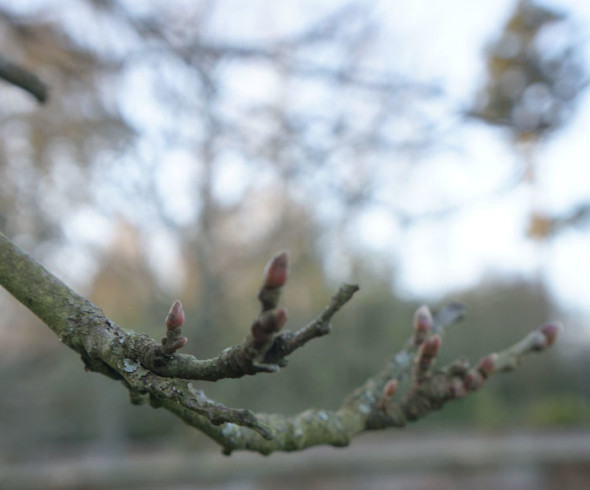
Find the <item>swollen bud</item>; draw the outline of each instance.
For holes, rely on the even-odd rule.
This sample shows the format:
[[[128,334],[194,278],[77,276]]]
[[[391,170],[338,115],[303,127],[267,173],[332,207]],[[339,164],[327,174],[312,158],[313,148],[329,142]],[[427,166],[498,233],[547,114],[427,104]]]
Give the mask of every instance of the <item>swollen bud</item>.
[[[170,349],[174,351],[180,349],[186,345],[188,341],[186,337],[178,337],[171,342]]]
[[[563,327],[560,323],[547,323],[539,328],[539,331],[545,336],[546,340],[546,345],[549,346],[553,344]]]
[[[286,309],[281,308],[276,310],[268,312],[262,314],[259,319],[255,321],[251,328],[252,335],[257,340],[265,341],[269,339],[271,335],[281,330],[287,320],[287,314]]]
[[[414,328],[416,332],[427,332],[431,330],[433,325],[433,318],[429,308],[425,305],[423,305],[418,308],[414,314],[413,321]]]
[[[270,289],[281,287],[286,283],[288,276],[288,251],[281,251],[276,254],[266,265],[263,275],[263,283],[262,287]]]
[[[441,337],[437,335],[433,335],[427,339],[420,345],[416,359],[419,371],[423,372],[427,371],[435,358],[438,354],[439,350],[441,346]]]
[[[478,370],[486,377],[492,374],[495,368],[497,358],[497,354],[489,354],[481,359],[478,365]]]
[[[281,309],[276,310],[274,314],[275,322],[275,327],[276,331],[277,331],[281,330],[284,325],[286,324],[287,318],[287,310],[284,308],[279,308]]]
[[[464,375],[463,380],[463,385],[466,389],[470,391],[474,391],[478,389],[481,385],[482,375],[477,373],[473,371],[469,371]]]
[[[167,329],[174,329],[179,327],[183,325],[184,319],[184,313],[181,302],[177,300],[172,304],[165,321]]]
[[[433,318],[429,308],[425,305],[423,305],[418,308],[414,314],[413,321],[414,332],[413,341],[414,345],[417,346],[421,345],[430,335],[433,325]]]
[[[423,358],[433,358],[437,356],[442,342],[440,336],[436,335],[433,335],[422,344],[420,355]]]
[[[543,332],[539,328],[530,334],[531,350],[534,351],[541,351],[548,347],[549,343],[548,339]]]
[[[398,387],[398,383],[397,379],[390,379],[386,384],[383,389],[383,396],[389,398],[393,397]]]
[[[391,400],[397,390],[398,386],[398,381],[395,379],[390,379],[385,385],[382,391],[381,397],[378,403],[378,407],[383,410],[387,410]]]

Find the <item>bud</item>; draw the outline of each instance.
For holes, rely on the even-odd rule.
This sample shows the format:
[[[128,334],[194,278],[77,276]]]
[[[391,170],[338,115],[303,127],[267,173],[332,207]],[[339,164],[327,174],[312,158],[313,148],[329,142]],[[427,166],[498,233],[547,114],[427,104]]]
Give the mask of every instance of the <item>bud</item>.
[[[466,394],[466,388],[461,380],[457,378],[453,378],[450,382],[449,387],[449,396],[454,399],[463,398]]]
[[[394,395],[398,387],[398,381],[395,379],[390,379],[385,385],[382,391],[382,394],[377,406],[383,410],[387,410],[390,403],[391,399]]]
[[[268,338],[269,335],[265,330],[259,319],[252,324],[251,328],[251,332],[254,339],[258,341],[263,341],[265,342]]]
[[[434,359],[437,355],[441,345],[441,338],[437,335],[433,335],[423,342],[420,347],[417,355],[416,360],[418,366],[419,372],[426,372],[430,367]]]
[[[531,350],[534,351],[541,351],[545,349],[548,345],[549,340],[542,331],[539,329],[534,331],[530,334]]]
[[[429,308],[425,305],[423,305],[418,308],[414,314],[413,321],[414,328],[416,332],[427,332],[431,330],[433,325],[433,318]]]
[[[468,371],[463,378],[463,385],[468,391],[473,391],[479,388],[481,376],[477,374],[473,371]]]
[[[272,334],[280,331],[285,324],[287,319],[287,314],[286,309],[282,308],[277,310],[268,312],[262,314],[259,319],[255,321],[251,328],[251,331],[254,338],[258,340],[266,340]]]
[[[169,311],[165,321],[167,328],[172,330],[181,326],[184,322],[184,313],[181,302],[177,299],[172,305]]]
[[[286,323],[287,319],[287,310],[284,308],[280,308],[274,312],[275,321],[276,323],[275,327],[275,331],[277,331],[281,330]]]
[[[560,323],[547,323],[539,328],[539,331],[545,336],[546,340],[546,346],[552,346],[556,339],[558,334],[559,334],[563,327]]]
[[[267,288],[272,289],[281,287],[286,283],[288,276],[288,251],[281,251],[274,256],[266,265],[263,275],[263,288]]]
[[[383,389],[383,396],[389,398],[393,397],[398,387],[398,383],[397,379],[390,379],[386,384]]]
[[[264,332],[269,333],[273,333],[277,332],[285,325],[287,317],[286,309],[283,308],[276,310],[262,314],[258,322],[261,326]]]
[[[170,346],[170,350],[175,351],[183,347],[187,344],[188,340],[186,337],[180,337],[173,340]]]
[[[497,358],[497,354],[489,354],[481,359],[478,365],[478,370],[486,377],[493,373],[495,366]]]
[[[425,358],[432,358],[436,357],[441,346],[442,341],[439,335],[433,335],[423,343],[421,348],[420,357]]]

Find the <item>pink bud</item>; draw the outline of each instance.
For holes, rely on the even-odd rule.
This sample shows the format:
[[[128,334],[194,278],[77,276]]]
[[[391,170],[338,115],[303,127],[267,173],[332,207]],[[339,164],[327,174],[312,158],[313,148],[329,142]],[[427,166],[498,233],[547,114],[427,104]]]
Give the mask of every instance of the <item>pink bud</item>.
[[[268,332],[266,332],[264,327],[261,322],[258,319],[251,327],[251,331],[252,335],[256,340],[261,341],[265,341],[267,340],[269,336]]]
[[[172,341],[171,347],[174,351],[179,349],[183,347],[187,344],[188,341],[186,337],[180,337]]]
[[[436,357],[441,346],[442,342],[440,336],[434,335],[429,338],[422,344],[421,351],[421,357],[426,358],[431,358]]]
[[[288,276],[288,251],[281,251],[274,256],[266,265],[263,275],[263,287],[271,289],[281,287],[286,283]]]
[[[273,333],[278,331],[285,325],[287,318],[287,314],[286,309],[282,308],[274,311],[268,312],[262,314],[258,322],[266,333]]]
[[[531,337],[531,349],[534,351],[541,351],[548,347],[548,339],[539,329],[532,332]]]
[[[426,305],[423,305],[418,308],[414,314],[413,321],[414,329],[418,332],[426,332],[431,330],[433,325],[433,318],[431,313],[429,309]]]
[[[253,337],[258,340],[268,340],[271,334],[280,331],[287,321],[287,313],[286,309],[282,308],[277,310],[264,313],[260,318],[253,323],[251,330]]]
[[[169,311],[165,321],[166,325],[168,329],[172,329],[180,327],[184,322],[184,313],[181,302],[177,299],[172,305]]]
[[[383,389],[383,396],[389,398],[393,397],[398,387],[398,383],[397,379],[390,379],[386,384]]]
[[[463,384],[466,389],[471,391],[476,390],[479,386],[479,379],[478,375],[474,372],[472,371],[468,371],[463,378]]]
[[[287,319],[287,310],[284,308],[279,308],[281,309],[276,310],[274,314],[276,326],[275,324],[275,331],[277,331],[281,330],[286,323]]]
[[[493,373],[495,366],[497,358],[497,354],[491,354],[482,358],[479,363],[478,366],[479,371],[486,376],[488,376]]]
[[[563,327],[560,323],[547,323],[539,328],[539,331],[545,336],[547,347],[553,344]]]

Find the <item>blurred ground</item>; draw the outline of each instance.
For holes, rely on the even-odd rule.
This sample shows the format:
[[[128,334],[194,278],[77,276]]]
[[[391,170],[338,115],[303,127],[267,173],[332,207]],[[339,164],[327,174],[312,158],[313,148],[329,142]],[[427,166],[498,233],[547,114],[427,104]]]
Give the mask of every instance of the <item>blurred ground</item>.
[[[201,452],[183,451],[177,445],[173,447],[130,446],[117,452],[103,453],[70,447],[51,454],[39,454],[26,461],[10,461],[5,451],[0,462],[0,488],[8,490],[39,489],[186,489],[190,488],[243,490],[280,488],[285,489],[374,489],[389,488],[418,489],[496,489],[541,490],[562,489],[573,490],[590,488],[590,429],[563,431],[521,432],[447,432],[409,431],[369,434],[345,449],[317,448],[295,454],[277,454],[267,457],[249,453],[237,453],[228,458],[210,450]]]

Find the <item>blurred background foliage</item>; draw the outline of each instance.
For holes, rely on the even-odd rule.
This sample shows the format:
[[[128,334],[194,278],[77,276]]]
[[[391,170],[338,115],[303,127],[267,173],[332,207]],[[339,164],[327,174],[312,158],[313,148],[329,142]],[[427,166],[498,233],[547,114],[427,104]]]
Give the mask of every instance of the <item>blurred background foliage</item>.
[[[85,0],[58,7],[58,2],[0,2],[0,32],[4,55],[35,72],[51,86],[50,103],[40,108],[29,95],[4,83],[0,88],[0,229],[124,326],[160,338],[168,306],[178,296],[186,309],[187,352],[205,358],[242,339],[257,311],[256,293],[265,261],[276,251],[287,247],[291,254],[291,278],[283,298],[292,328],[309,321],[326,303],[340,280],[358,281],[363,289],[336,319],[333,333],[294,355],[280,374],[199,385],[212,397],[233,406],[292,413],[311,407],[336,408],[343,396],[375,371],[410,335],[412,312],[424,298],[438,305],[455,298],[468,305],[468,318],[445,338],[443,361],[466,355],[472,360],[508,345],[547,319],[572,320],[573,314],[556,303],[542,277],[519,278],[491,275],[474,290],[443,292],[437,299],[401,295],[395,278],[398,264],[354,240],[371,241],[371,232],[360,237],[357,218],[377,203],[402,232],[422,220],[435,219],[461,209],[461,204],[415,211],[397,200],[404,193],[420,194],[420,184],[409,178],[428,154],[460,145],[453,133],[470,119],[504,128],[523,164],[506,181],[507,189],[535,179],[534,149],[547,135],[566,125],[588,80],[565,16],[527,1],[518,2],[486,52],[487,78],[467,109],[455,106],[437,82],[397,70],[394,61],[383,57],[379,19],[367,2],[307,2],[314,15],[287,19],[263,2],[136,2],[112,0]],[[174,437],[186,444],[202,444],[206,438],[186,428],[167,413],[129,404],[123,389],[97,375],[84,373],[80,361],[31,315],[4,293],[0,297],[0,422],[1,444],[14,454],[55,444],[83,441],[112,448],[132,441]],[[448,406],[423,424],[475,424],[488,427],[531,427],[590,423],[590,365],[575,329],[549,353],[531,359],[516,374],[492,380],[483,392]],[[587,201],[566,215],[546,215],[531,206],[528,236],[540,243],[587,220]]]

